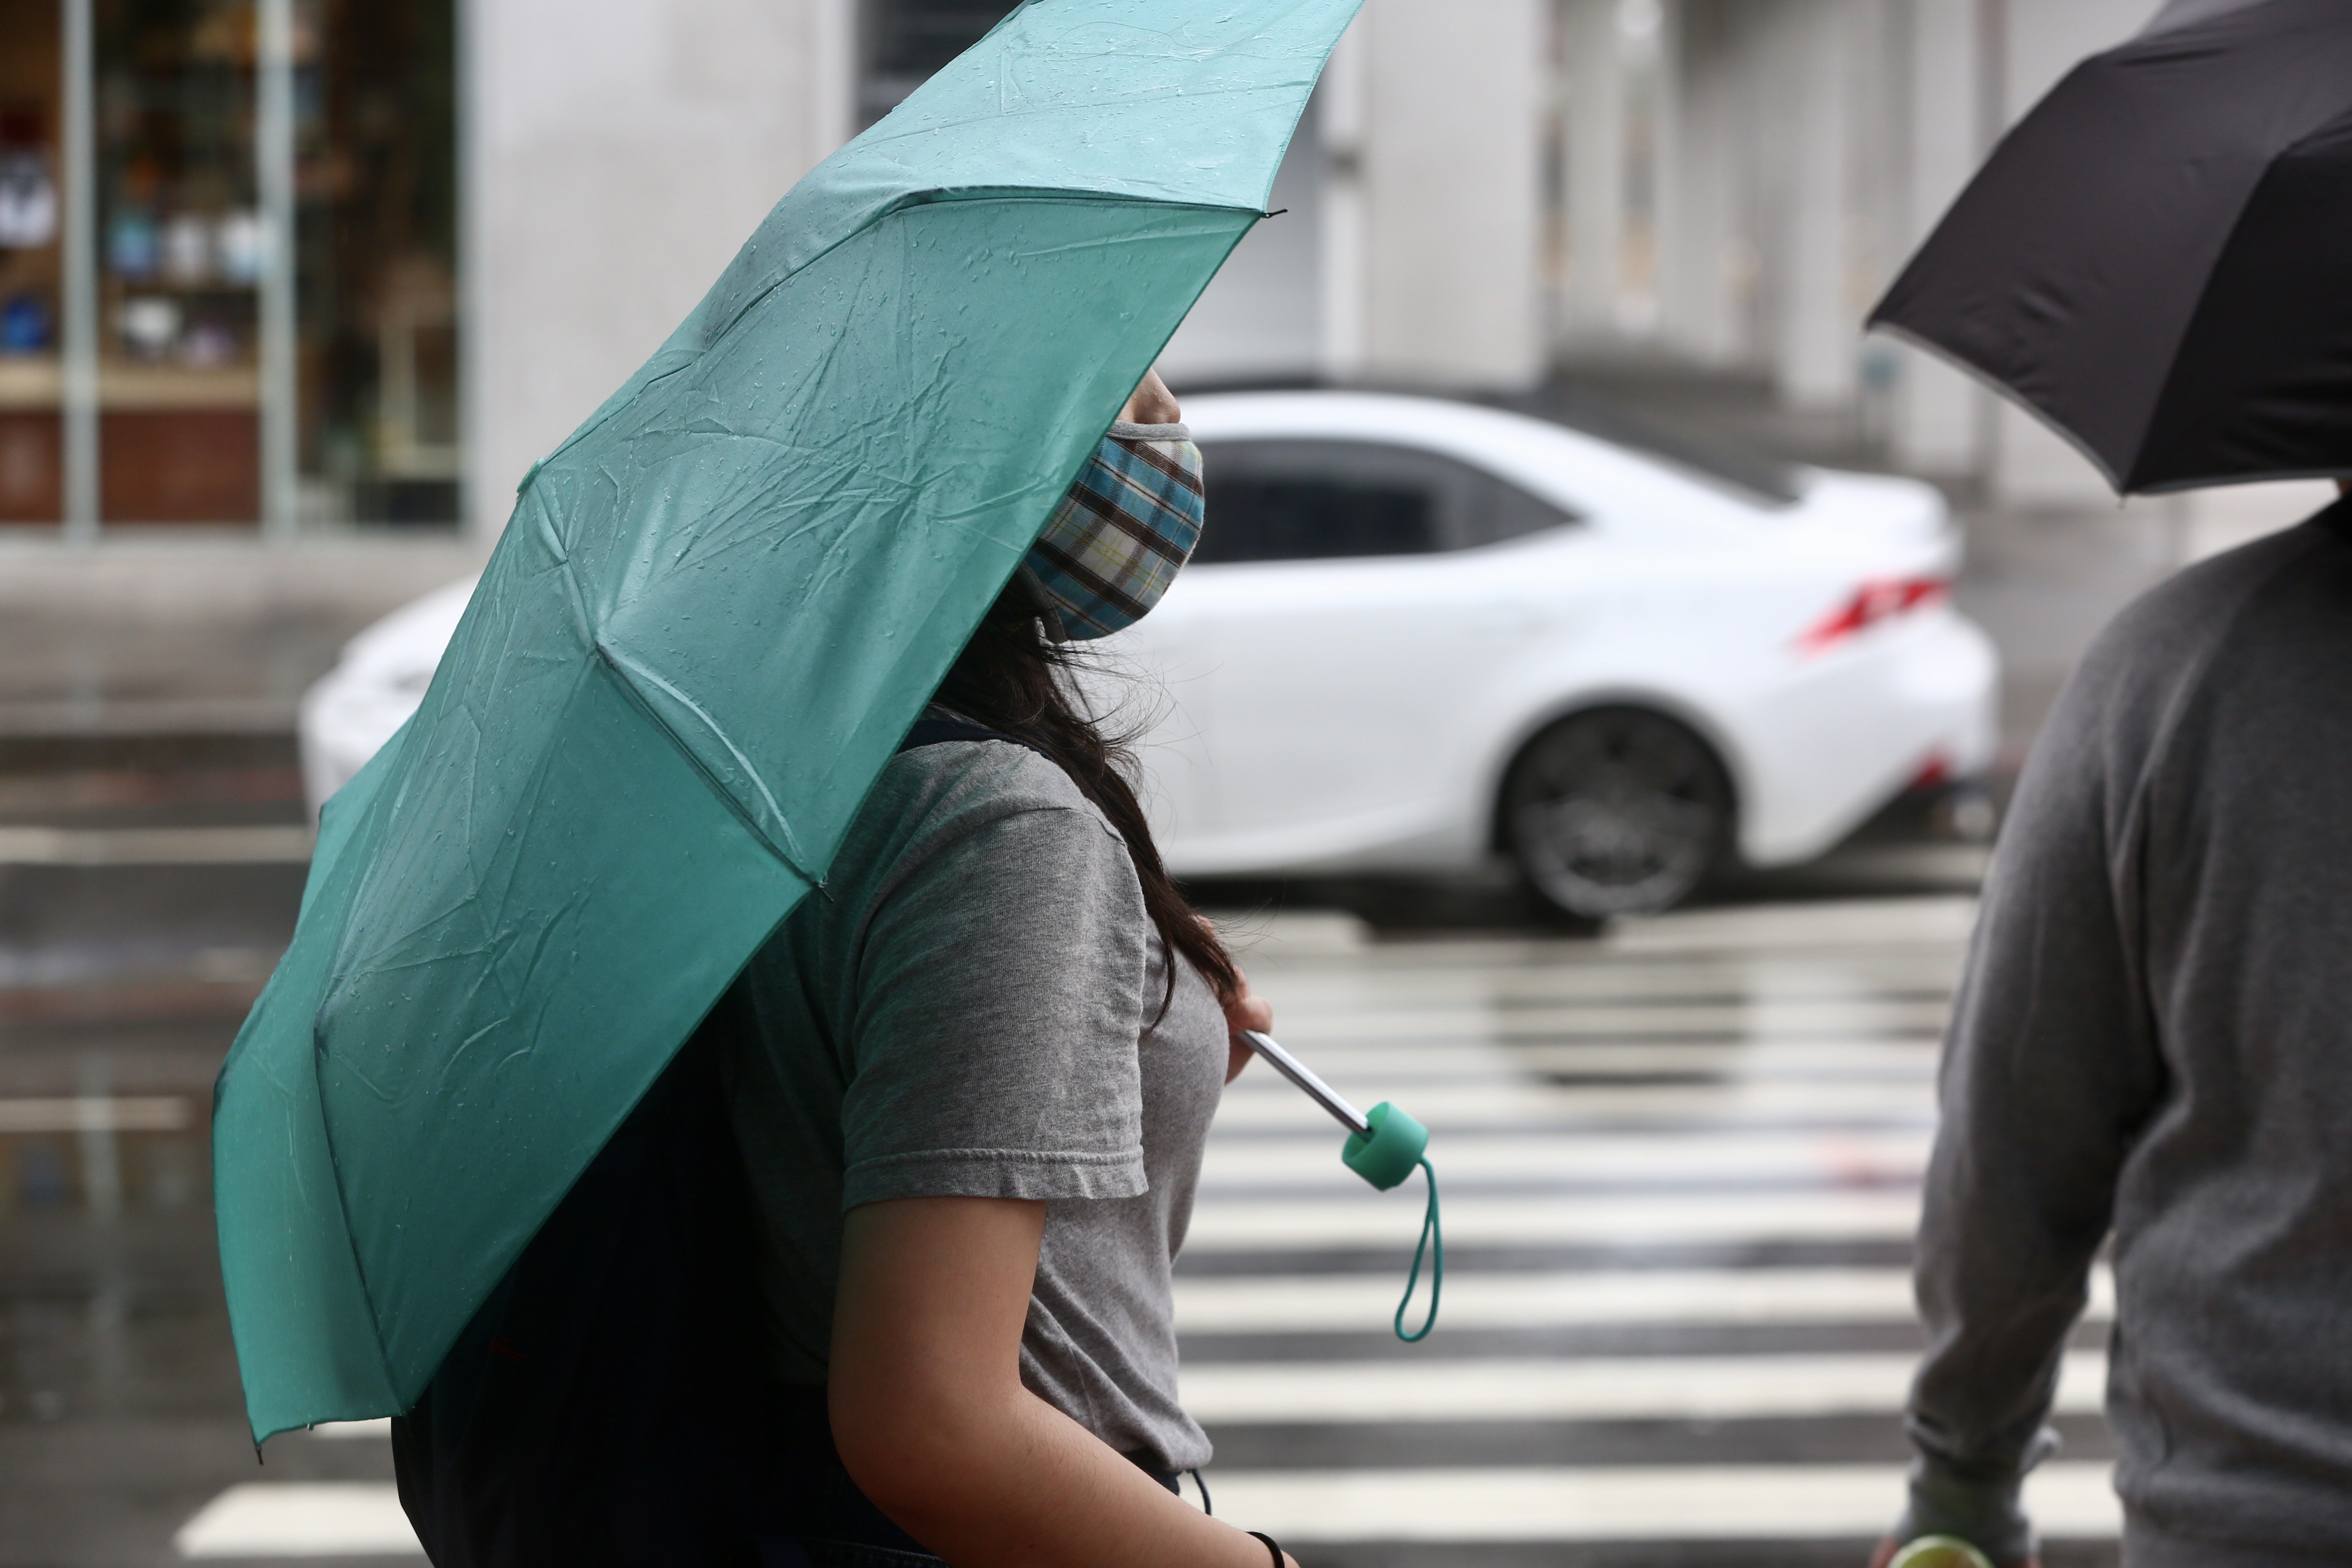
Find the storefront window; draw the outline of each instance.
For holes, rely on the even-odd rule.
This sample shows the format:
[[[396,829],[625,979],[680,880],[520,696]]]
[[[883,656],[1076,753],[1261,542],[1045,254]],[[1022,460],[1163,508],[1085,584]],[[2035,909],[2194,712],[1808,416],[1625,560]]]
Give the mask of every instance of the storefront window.
[[[453,0],[53,0],[0,42],[0,522],[263,525],[274,533],[357,526],[452,524],[458,515]]]
[[[0,523],[54,523],[63,513],[58,350],[61,271],[62,199],[58,122],[60,57],[59,17],[54,5],[12,7],[5,38],[0,38]]]
[[[302,353],[304,510],[314,522],[405,525],[453,524],[459,517],[459,454],[455,0],[316,0],[317,66],[303,109],[299,184],[301,245],[297,292]]]

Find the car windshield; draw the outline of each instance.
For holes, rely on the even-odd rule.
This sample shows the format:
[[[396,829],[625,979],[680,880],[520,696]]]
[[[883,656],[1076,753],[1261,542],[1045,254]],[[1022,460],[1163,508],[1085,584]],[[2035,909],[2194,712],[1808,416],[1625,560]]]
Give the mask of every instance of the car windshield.
[[[1655,458],[1702,479],[1767,505],[1786,506],[1801,500],[1804,491],[1801,467],[1712,432],[1702,434],[1665,423],[1580,390],[1554,386],[1527,397],[1508,400],[1501,405]]]

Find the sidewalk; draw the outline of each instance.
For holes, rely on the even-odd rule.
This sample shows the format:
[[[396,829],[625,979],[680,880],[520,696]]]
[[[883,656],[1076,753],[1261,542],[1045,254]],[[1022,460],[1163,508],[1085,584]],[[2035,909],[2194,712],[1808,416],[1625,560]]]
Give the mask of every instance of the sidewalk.
[[[0,540],[0,739],[292,733],[300,692],[331,666],[348,637],[393,608],[479,567],[488,542],[387,537],[307,542],[264,548],[249,534],[154,530],[76,551],[37,537]]]

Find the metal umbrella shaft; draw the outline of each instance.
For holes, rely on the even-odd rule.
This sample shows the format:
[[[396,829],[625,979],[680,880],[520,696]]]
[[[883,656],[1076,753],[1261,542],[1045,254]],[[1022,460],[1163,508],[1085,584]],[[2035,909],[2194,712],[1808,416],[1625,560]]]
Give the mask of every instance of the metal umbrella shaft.
[[[1259,1055],[1349,1130],[1360,1137],[1370,1138],[1376,1130],[1367,1117],[1270,1037],[1258,1031],[1244,1030],[1239,1037]]]

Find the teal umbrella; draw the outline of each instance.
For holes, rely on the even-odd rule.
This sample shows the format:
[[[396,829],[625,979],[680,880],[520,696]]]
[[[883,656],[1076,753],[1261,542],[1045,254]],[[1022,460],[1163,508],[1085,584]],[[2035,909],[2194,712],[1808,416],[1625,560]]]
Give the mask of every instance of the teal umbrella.
[[[1360,0],[1034,0],[788,194],[663,349],[531,474],[431,689],[411,724],[328,806],[295,940],[233,1047],[215,1092],[215,1192],[226,1286],[253,1435],[407,1410],[467,1321],[761,940],[823,878],[861,799],[1118,408],[1235,243],[1261,216],[1276,167],[1323,61]]]

